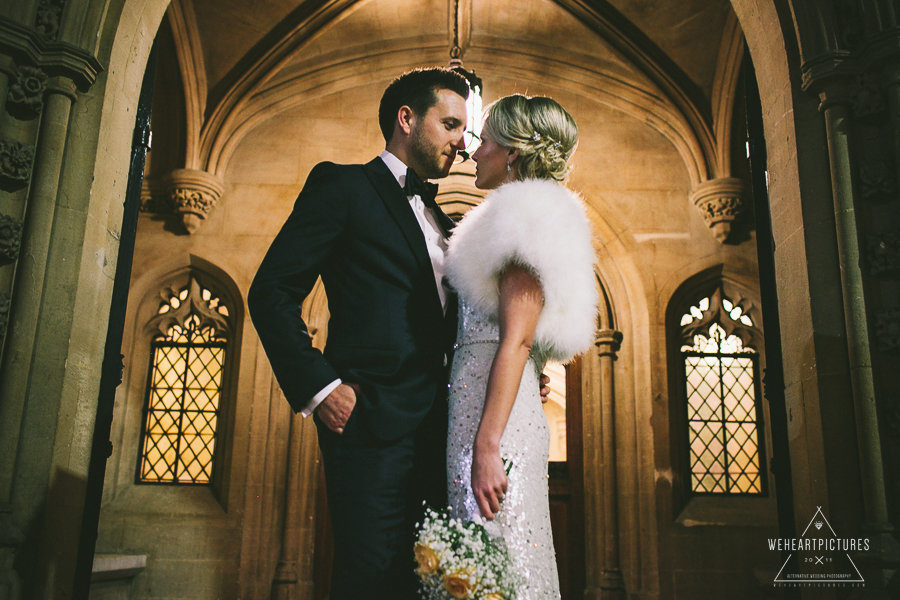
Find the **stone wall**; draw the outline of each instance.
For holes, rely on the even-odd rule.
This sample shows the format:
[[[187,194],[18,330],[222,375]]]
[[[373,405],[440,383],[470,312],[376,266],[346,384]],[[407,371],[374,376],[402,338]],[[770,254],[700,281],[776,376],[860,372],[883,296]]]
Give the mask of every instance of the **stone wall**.
[[[760,548],[775,531],[774,498],[682,499],[672,457],[678,446],[670,353],[671,305],[702,281],[723,279],[757,293],[755,234],[746,214],[735,97],[744,34],[756,65],[764,112],[787,401],[787,419],[796,521],[804,522],[821,505],[838,531],[877,539],[879,553],[860,557],[870,582],[883,587],[898,560],[890,528],[898,509],[894,372],[896,367],[896,170],[898,113],[894,13],[863,14],[858,2],[739,0],[707,3],[703,21],[714,29],[714,40],[633,37],[623,18],[654,36],[654,15],[611,3],[532,0],[507,11],[463,2],[463,60],[486,81],[486,101],[513,92],[552,95],[572,112],[583,133],[570,186],[584,194],[596,236],[599,281],[604,291],[596,352],[585,357],[583,369],[587,590],[592,596],[670,598],[758,597],[776,555]],[[445,3],[403,3],[327,1],[316,11],[279,5],[267,18],[284,20],[280,41],[264,37],[266,23],[246,23],[247,40],[226,49],[235,22],[219,20],[218,52],[203,53],[211,21],[198,25],[189,2],[177,2],[168,15],[167,101],[159,106],[137,241],[123,348],[127,370],[117,394],[98,549],[148,555],[133,588],[138,597],[268,597],[273,593],[311,597],[317,455],[311,424],[289,414],[242,304],[252,276],[311,167],[319,160],[366,161],[382,149],[374,108],[389,79],[411,66],[445,63],[448,43]],[[118,251],[134,113],[147,56],[168,4],[165,0],[34,2],[0,4],[0,321],[0,584],[6,597],[69,597],[76,586],[75,573],[108,314]],[[150,339],[144,327],[160,284],[190,270],[207,275],[227,292],[236,317],[214,485],[198,487],[134,484]],[[454,211],[476,200],[465,169],[452,180]],[[322,343],[327,327],[324,295],[318,293],[306,308]],[[397,24],[401,8],[422,26],[412,33]],[[718,47],[717,60],[691,63],[690,51],[708,55]],[[255,39],[273,51],[250,53]],[[206,69],[200,56],[222,61]]]
[[[634,114],[623,113],[623,98],[607,89],[604,78],[566,83],[581,66],[574,59],[567,65],[528,64],[510,76],[493,46],[479,47],[477,26],[465,62],[486,81],[486,101],[514,92],[551,95],[569,109],[580,126],[581,139],[570,186],[583,194],[596,230],[600,274],[613,313],[606,326],[624,334],[615,367],[619,482],[611,491],[620,498],[621,569],[627,590],[655,594],[660,570],[689,572],[689,565],[670,565],[666,556],[682,555],[678,547],[709,547],[746,537],[746,512],[712,530],[682,527],[679,534],[657,524],[659,503],[671,503],[655,482],[661,465],[654,464],[654,447],[669,440],[668,425],[656,417],[669,396],[666,358],[666,309],[675,289],[699,272],[719,264],[755,288],[755,247],[751,222],[733,210],[728,230],[717,237],[695,198],[692,172],[663,122],[650,126]],[[229,451],[227,499],[211,489],[189,491],[211,508],[177,509],[178,515],[154,516],[181,507],[180,491],[133,485],[140,411],[145,392],[147,338],[141,338],[140,308],[134,308],[128,326],[132,355],[121,391],[116,430],[121,441],[110,468],[102,529],[104,551],[148,551],[148,568],[137,580],[143,594],[165,596],[177,589],[199,596],[220,590],[262,595],[281,555],[279,525],[293,513],[283,505],[287,415],[250,324],[245,321],[236,396],[228,399],[242,416],[224,438]],[[269,243],[286,218],[309,170],[319,161],[364,162],[379,154],[383,144],[375,113],[380,94],[392,76],[423,63],[396,47],[397,64],[381,64],[381,57],[359,58],[357,65],[318,73],[318,86],[309,88],[299,73],[315,64],[300,54],[290,82],[266,113],[241,116],[250,124],[217,162],[217,175],[223,186],[214,206],[190,234],[174,204],[157,203],[141,216],[130,306],[139,306],[154,295],[154,284],[171,270],[203,262],[225,272],[242,298]],[[602,441],[599,406],[606,376],[600,356],[588,356],[585,385],[586,436]],[[352,47],[327,46],[374,19],[379,5],[369,5],[329,29],[313,50],[324,57],[352,53]],[[154,147],[170,152],[183,134],[177,108],[155,107]],[[204,565],[210,572],[229,572],[237,560],[246,576],[216,588],[211,578],[175,584],[172,575]],[[170,155],[151,154],[147,195],[150,201],[165,195],[171,179],[158,164],[174,164]],[[745,567],[758,552],[747,550],[716,581],[741,587],[752,574]],[[556,8],[557,31],[592,40],[589,30]],[[590,545],[604,553],[603,514],[588,515]],[[755,503],[751,513],[772,530],[772,498]],[[478,198],[465,169],[450,184],[455,193]],[[315,517],[308,499],[314,487],[315,469],[307,469],[304,520]],[[705,194],[706,204],[743,191],[738,184]],[[586,462],[585,480],[598,480],[603,458]],[[184,529],[174,550],[172,534],[161,524]],[[600,567],[590,565],[594,586],[600,586]],[[604,504],[598,497],[591,505],[602,513]],[[304,459],[314,465],[315,448]],[[694,577],[710,574],[706,565]],[[177,95],[177,85],[162,88]],[[585,454],[595,451],[586,440]]]

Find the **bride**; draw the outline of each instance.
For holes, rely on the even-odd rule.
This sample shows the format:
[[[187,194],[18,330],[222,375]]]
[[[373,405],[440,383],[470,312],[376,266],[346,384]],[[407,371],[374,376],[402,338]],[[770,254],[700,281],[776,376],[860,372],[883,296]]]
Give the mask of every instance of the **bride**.
[[[488,519],[487,530],[502,537],[524,586],[518,591],[520,600],[559,598],[559,584],[550,528],[547,473],[550,436],[539,393],[539,375],[546,360],[567,361],[593,344],[597,300],[590,226],[579,198],[561,184],[569,173],[568,162],[576,147],[578,134],[574,120],[555,100],[516,95],[503,98],[487,107],[481,145],[472,157],[477,164],[475,186],[490,191],[482,203],[468,212],[450,239],[446,264],[449,280],[460,298],[457,347],[451,371],[448,449],[448,486],[451,515],[464,520]]]

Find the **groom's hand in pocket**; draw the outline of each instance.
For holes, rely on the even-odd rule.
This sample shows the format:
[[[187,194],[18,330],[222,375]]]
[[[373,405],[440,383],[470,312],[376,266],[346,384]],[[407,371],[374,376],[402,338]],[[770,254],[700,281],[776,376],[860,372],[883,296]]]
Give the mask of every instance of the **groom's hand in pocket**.
[[[338,434],[342,434],[345,426],[356,404],[358,388],[355,384],[346,384],[342,383],[336,388],[316,407],[315,411],[323,423],[330,429]]]

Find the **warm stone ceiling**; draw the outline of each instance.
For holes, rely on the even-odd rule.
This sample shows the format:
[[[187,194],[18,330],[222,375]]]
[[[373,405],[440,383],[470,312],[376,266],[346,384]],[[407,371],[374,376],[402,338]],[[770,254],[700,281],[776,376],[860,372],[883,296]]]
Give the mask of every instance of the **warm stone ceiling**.
[[[601,44],[599,39],[586,39],[584,28],[571,26],[575,18],[557,9],[558,5],[576,4],[603,9],[612,7],[644,34],[681,69],[710,98],[723,27],[731,10],[728,0],[585,0],[571,3],[548,0],[469,0],[472,5],[472,35],[476,43],[479,36],[515,39],[537,45],[535,51],[542,52],[540,46],[548,45],[559,51],[587,54]],[[207,84],[211,90],[229,74],[247,66],[239,62],[258,44],[275,43],[267,35],[276,31],[279,24],[333,3],[322,0],[252,0],[183,0],[182,4],[193,9],[205,67]],[[308,46],[307,53],[315,56],[321,52],[315,47],[363,46],[374,41],[409,39],[427,40],[432,43],[447,43],[451,0],[360,0],[341,3],[350,6],[337,19],[349,18],[357,10],[365,14],[352,29],[343,28],[339,39],[331,39],[327,26]]]
[[[692,185],[728,174],[728,137],[731,126],[731,101],[740,61],[741,37],[728,0],[459,0],[458,34],[466,65],[521,81],[513,90],[527,93],[538,81],[542,87],[567,87],[652,127],[668,139],[684,160]],[[240,140],[262,122],[301,103],[359,85],[361,73],[382,83],[412,66],[446,64],[454,30],[456,0],[307,0],[296,5],[283,0],[174,0],[168,15],[185,97],[184,167],[221,175]],[[496,96],[487,85],[486,100]]]
[[[595,71],[600,71],[615,79],[638,82],[640,86],[651,87],[650,81],[610,44],[582,23],[570,13],[551,0],[519,0],[514,3],[474,1],[471,23],[471,47],[467,58],[472,59],[479,55],[481,60],[491,60],[490,55],[499,50],[505,50],[518,55],[520,59],[505,58],[513,69],[530,56],[548,57],[556,61],[581,65]]]
[[[645,34],[670,58],[710,97],[721,43],[721,34],[731,10],[730,2],[726,0],[608,0],[610,4]]]
[[[728,0],[460,0],[459,36],[465,64],[485,79],[485,101],[514,92],[551,95],[568,109],[579,124],[580,141],[570,185],[583,194],[599,239],[618,266],[637,261],[650,265],[691,263],[693,251],[716,258],[721,246],[709,233],[700,210],[693,208],[693,195],[710,180],[731,180],[733,164],[739,163],[743,130],[737,100],[743,38]],[[416,66],[447,64],[453,29],[455,0],[306,0],[293,6],[281,0],[173,0],[162,33],[153,113],[154,143],[144,184],[151,197],[165,187],[168,175],[177,169],[196,170],[217,179],[226,190],[198,236],[177,243],[200,253],[216,236],[231,235],[235,252],[227,256],[251,274],[261,257],[245,247],[263,247],[283,222],[310,169],[319,161],[368,161],[383,148],[375,107],[385,86],[394,76]],[[468,162],[441,184],[447,209],[462,211],[478,193],[471,182],[474,166]],[[648,290],[659,285],[648,274]]]
[[[212,88],[250,51],[252,47],[289,15],[298,5],[297,0],[192,0],[200,40],[201,38],[208,85]]]

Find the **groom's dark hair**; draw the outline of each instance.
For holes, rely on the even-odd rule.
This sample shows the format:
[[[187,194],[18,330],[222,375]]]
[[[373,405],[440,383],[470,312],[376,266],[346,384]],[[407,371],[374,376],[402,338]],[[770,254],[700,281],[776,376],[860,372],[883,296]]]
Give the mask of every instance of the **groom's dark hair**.
[[[409,71],[396,78],[386,89],[382,97],[379,108],[379,124],[386,143],[390,143],[394,130],[394,125],[399,109],[403,106],[409,106],[416,115],[422,116],[438,102],[437,89],[449,89],[466,100],[470,91],[466,79],[459,74],[447,68],[428,68]]]

